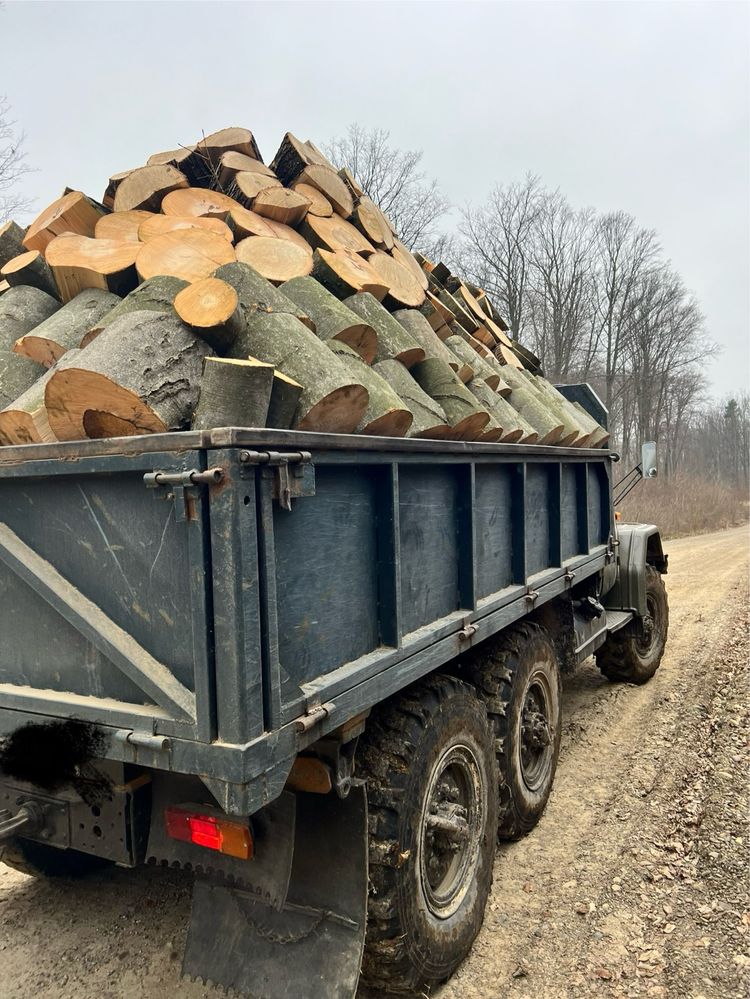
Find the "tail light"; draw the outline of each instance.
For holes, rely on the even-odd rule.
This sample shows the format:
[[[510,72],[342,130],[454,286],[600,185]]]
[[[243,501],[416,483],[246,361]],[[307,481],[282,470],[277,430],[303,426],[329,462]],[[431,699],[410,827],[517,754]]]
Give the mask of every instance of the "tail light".
[[[165,809],[165,818],[167,833],[172,838],[214,850],[225,855],[247,860],[253,858],[254,846],[251,831],[247,823],[195,812],[182,808],[173,806]]]

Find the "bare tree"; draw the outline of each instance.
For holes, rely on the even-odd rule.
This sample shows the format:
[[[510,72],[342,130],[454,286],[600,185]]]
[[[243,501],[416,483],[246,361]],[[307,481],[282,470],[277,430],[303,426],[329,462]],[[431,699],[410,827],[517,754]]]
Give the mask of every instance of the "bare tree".
[[[15,190],[19,180],[29,171],[23,146],[25,138],[24,132],[18,130],[16,121],[12,120],[10,106],[6,97],[0,95],[0,221],[5,221],[13,215],[26,210],[30,207],[31,200],[18,195]]]
[[[391,145],[389,131],[382,129],[366,129],[356,123],[349,126],[345,135],[334,138],[326,145],[325,150],[330,160],[340,168],[346,167],[371,199],[376,202],[392,223],[400,238],[409,249],[419,250],[429,256],[438,258],[450,243],[438,224],[451,206],[440,190],[436,180],[430,179],[420,167],[423,153],[418,150],[398,150]]]

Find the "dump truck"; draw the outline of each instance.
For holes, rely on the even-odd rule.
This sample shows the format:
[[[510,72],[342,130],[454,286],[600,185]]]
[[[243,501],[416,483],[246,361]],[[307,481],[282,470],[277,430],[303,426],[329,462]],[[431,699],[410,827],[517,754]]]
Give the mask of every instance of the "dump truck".
[[[0,457],[0,855],[5,864],[42,877],[76,877],[107,864],[169,866],[194,872],[193,899],[183,973],[255,996],[353,997],[360,982],[383,992],[417,993],[450,976],[469,950],[481,924],[492,880],[496,840],[525,836],[539,820],[552,789],[561,736],[561,675],[592,655],[610,680],[644,683],[658,668],[667,636],[666,558],[657,526],[617,523],[613,498],[617,457],[611,450],[455,442],[226,428],[3,448]],[[655,474],[653,452],[646,450],[634,479]]]

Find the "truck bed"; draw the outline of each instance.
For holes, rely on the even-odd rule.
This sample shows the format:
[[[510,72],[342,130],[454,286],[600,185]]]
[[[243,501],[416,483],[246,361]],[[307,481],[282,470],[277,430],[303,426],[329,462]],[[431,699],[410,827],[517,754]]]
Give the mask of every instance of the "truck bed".
[[[298,751],[435,668],[604,567],[614,556],[609,451],[390,439],[226,428],[221,430],[1,449],[0,466],[0,736],[29,721],[75,717],[102,727],[108,759],[200,776],[226,812],[249,815],[279,795]]]

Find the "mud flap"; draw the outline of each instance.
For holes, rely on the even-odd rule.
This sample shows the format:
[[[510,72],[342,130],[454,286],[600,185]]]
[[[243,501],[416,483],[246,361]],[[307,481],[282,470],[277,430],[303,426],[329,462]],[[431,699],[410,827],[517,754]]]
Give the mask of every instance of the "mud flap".
[[[287,899],[279,912],[257,900],[252,893],[204,878],[195,880],[192,913],[182,973],[260,999],[284,999],[290,995],[314,996],[318,999],[353,999],[356,992],[365,937],[368,875],[367,868],[367,808],[364,788],[355,787],[344,801],[333,795],[298,794],[294,855]]]

